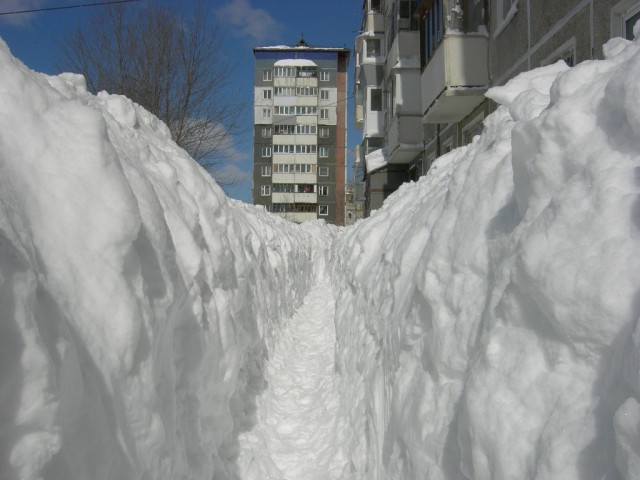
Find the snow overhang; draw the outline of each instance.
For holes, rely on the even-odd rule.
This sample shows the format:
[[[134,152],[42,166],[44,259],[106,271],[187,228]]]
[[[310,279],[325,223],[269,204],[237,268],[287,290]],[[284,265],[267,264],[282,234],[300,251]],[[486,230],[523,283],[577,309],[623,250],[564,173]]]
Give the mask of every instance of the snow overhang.
[[[304,59],[282,59],[284,60],[279,60],[274,63],[274,66],[279,67],[277,66],[298,67],[317,67],[316,63],[310,60]]]
[[[388,153],[386,149],[382,148],[383,149],[378,149],[366,155],[365,156],[365,160],[366,170],[367,174],[373,173],[374,171],[382,168],[386,166],[388,162]]]

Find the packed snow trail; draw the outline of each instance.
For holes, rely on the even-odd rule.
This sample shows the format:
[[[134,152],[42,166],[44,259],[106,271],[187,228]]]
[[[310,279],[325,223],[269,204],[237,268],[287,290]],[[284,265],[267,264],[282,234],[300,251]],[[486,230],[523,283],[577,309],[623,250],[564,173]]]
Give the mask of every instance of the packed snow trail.
[[[238,463],[242,478],[248,480],[290,479],[303,480],[339,478],[346,461],[340,449],[342,428],[337,428],[339,424],[339,401],[334,386],[335,327],[334,322],[335,301],[328,275],[320,273],[317,281],[295,314],[284,321],[269,350],[270,356],[265,365],[266,390],[257,398],[257,423],[253,430],[240,436],[241,453]]]

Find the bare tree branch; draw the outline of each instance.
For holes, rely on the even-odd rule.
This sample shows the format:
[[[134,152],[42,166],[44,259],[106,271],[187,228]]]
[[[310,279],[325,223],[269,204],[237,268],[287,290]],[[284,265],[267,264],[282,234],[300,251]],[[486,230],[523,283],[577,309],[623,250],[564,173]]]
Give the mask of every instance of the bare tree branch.
[[[233,66],[224,54],[224,38],[222,30],[202,3],[198,3],[190,16],[186,17],[164,6],[149,4],[142,9],[119,5],[97,11],[87,24],[79,26],[63,38],[61,47],[65,61],[62,67],[85,75],[88,88],[95,93],[102,90],[126,96],[156,115],[167,124],[174,140],[215,177],[224,165],[233,136],[237,132],[242,108],[232,102],[223,92],[228,89]],[[216,178],[223,186],[233,184],[229,179]]]

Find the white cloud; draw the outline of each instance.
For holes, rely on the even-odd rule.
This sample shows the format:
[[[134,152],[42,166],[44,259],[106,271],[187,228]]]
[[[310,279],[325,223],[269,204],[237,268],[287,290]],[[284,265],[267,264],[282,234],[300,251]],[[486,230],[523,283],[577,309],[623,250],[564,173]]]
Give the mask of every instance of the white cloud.
[[[251,5],[249,0],[231,0],[230,2],[218,9],[217,14],[223,25],[230,25],[235,35],[251,37],[254,42],[258,43],[279,38],[284,29],[282,25],[265,10],[257,8]]]

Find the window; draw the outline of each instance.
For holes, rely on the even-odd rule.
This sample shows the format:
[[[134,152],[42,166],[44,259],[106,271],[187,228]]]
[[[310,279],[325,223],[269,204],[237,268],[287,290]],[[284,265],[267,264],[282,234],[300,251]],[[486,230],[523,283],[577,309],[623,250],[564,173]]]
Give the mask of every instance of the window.
[[[315,192],[315,185],[311,184],[297,184],[296,187],[297,193],[311,193]]]
[[[261,167],[261,176],[264,177],[270,177],[271,175],[271,165],[264,165],[262,166]]]
[[[262,138],[270,138],[272,135],[272,129],[269,125],[269,127],[262,127]]]
[[[443,0],[434,0],[431,9],[424,13],[421,19],[421,23],[423,24],[424,40],[424,48],[421,60],[422,66],[426,65],[443,39],[444,28],[443,21]]]
[[[640,4],[633,9],[628,12],[623,18],[623,32],[624,38],[630,40],[634,40],[634,27],[639,20],[640,22]],[[637,33],[640,35],[640,32]]]
[[[271,81],[272,79],[272,72],[269,68],[269,70],[263,70],[263,76],[262,74],[263,80],[264,81]]]
[[[478,115],[465,126],[463,127],[462,132],[462,140],[463,144],[469,144],[473,139],[476,135],[481,135],[484,126],[483,122],[484,118],[484,113],[481,113]]]
[[[309,154],[315,154],[316,152],[316,145],[295,145],[295,151],[296,153]]]
[[[320,93],[320,96],[321,100],[329,100],[329,90],[325,89],[322,89]]]
[[[323,119],[328,119],[329,117],[329,110],[324,108],[320,110],[320,118]]]
[[[570,67],[574,66],[576,62],[576,41],[574,36],[570,39],[544,59],[541,61],[541,66],[552,64],[558,61],[558,60],[562,60]]]
[[[330,79],[330,72],[328,71],[322,71],[321,74],[320,80],[323,81],[329,81]]]
[[[297,124],[295,133],[300,134],[316,134],[317,132],[317,126],[315,125],[298,125]]]
[[[321,216],[328,216],[328,205],[319,205],[318,208],[318,214]]]
[[[318,91],[317,87],[296,87],[296,95],[301,96],[317,96],[318,92]]]
[[[322,167],[318,167],[318,175],[321,176],[325,176],[325,177],[329,176],[329,167],[324,167],[320,166]]]
[[[504,29],[515,15],[517,8],[518,0],[497,0],[497,27],[493,37],[497,37]]]
[[[329,151],[328,147],[321,146],[320,148],[319,146],[319,156],[322,158],[327,158],[329,155]]]
[[[294,67],[276,67],[275,70],[275,76],[278,77],[295,77],[296,75],[296,68]]]
[[[273,184],[272,192],[275,193],[294,193],[294,184]]]
[[[510,13],[511,9],[513,5],[517,5],[517,0],[498,0],[499,8],[498,14],[500,22],[506,21]]]
[[[275,91],[275,95],[278,96],[294,96],[295,94],[295,87],[277,87]]]
[[[377,88],[370,90],[370,99],[371,97],[370,106],[370,111],[382,111],[382,89]]]
[[[369,58],[376,57],[381,55],[381,43],[380,39],[366,39],[366,56]]]
[[[293,106],[276,106],[275,109],[275,114],[278,115],[295,115],[295,107]]]
[[[320,129],[319,136],[322,138],[329,138],[330,132],[328,127],[320,127]]]
[[[322,196],[327,196],[329,195],[329,191],[328,186],[326,186],[322,185],[324,186],[319,186],[319,195]]]
[[[307,66],[302,66],[297,68],[297,75],[295,76],[302,77],[316,77],[317,75],[317,67]]]
[[[453,138],[448,138],[443,144],[443,150],[442,148],[443,154],[445,154],[451,152],[453,148]]]
[[[267,108],[266,109],[262,109],[262,118],[266,119],[271,118],[271,109]]]
[[[275,128],[275,134],[278,135],[285,135],[294,134],[295,130],[294,125],[276,125]]]
[[[264,90],[263,91],[263,99],[268,100],[272,99],[272,90],[270,89],[266,89]]]
[[[296,110],[296,114],[299,115],[316,115],[317,111],[317,107],[305,106],[299,106],[297,107],[289,107],[291,108],[295,108]]]
[[[271,194],[271,186],[269,185],[264,185],[262,186],[261,187],[261,196],[270,196]]]
[[[262,147],[262,152],[261,156],[264,158],[266,158],[271,157],[271,153],[272,151],[271,147]]]

